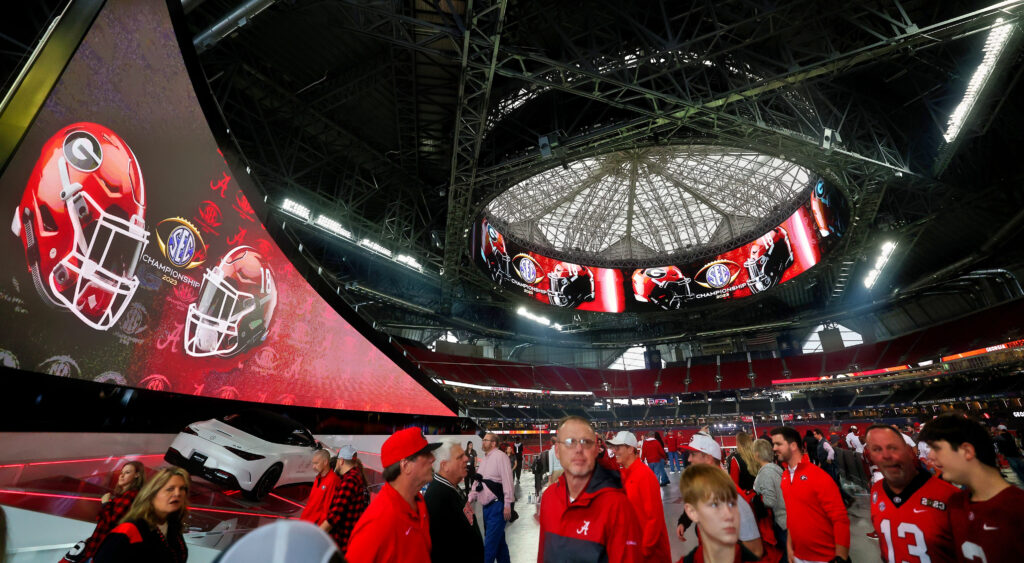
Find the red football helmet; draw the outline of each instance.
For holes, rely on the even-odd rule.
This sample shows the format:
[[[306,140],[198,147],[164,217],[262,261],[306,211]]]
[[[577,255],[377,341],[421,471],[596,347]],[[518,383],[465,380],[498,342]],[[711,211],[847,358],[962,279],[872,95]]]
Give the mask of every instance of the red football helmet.
[[[547,276],[549,281],[548,298],[549,303],[556,306],[574,308],[585,302],[589,302],[595,300],[595,290],[594,275],[588,267],[560,261]]]
[[[747,288],[754,294],[762,292],[779,283],[786,269],[793,264],[794,260],[792,249],[788,233],[785,228],[779,226],[759,238],[751,245],[749,258],[743,263],[748,275]]]
[[[691,278],[686,277],[677,266],[666,266],[634,270],[632,278],[634,297],[637,301],[646,302],[651,302],[667,310],[680,308],[683,302],[693,298],[693,293],[690,287]]]
[[[505,241],[503,235],[499,232],[484,219],[483,224],[484,239],[481,248],[481,255],[486,262],[489,270],[494,281],[500,282],[510,277],[510,263],[511,259],[506,249]]]
[[[198,300],[189,306],[185,329],[185,350],[187,354],[195,357],[214,356],[229,357],[250,349],[266,339],[277,301],[277,290],[271,269],[262,255],[251,246],[239,246],[230,250],[217,266],[205,272]]]
[[[45,301],[67,309],[88,325],[98,330],[107,330],[116,323],[129,304],[138,286],[135,269],[149,239],[144,220],[145,188],[137,158],[122,138],[105,126],[83,122],[70,125],[59,131],[44,144],[12,223],[12,230],[24,245],[28,267],[37,290]]]

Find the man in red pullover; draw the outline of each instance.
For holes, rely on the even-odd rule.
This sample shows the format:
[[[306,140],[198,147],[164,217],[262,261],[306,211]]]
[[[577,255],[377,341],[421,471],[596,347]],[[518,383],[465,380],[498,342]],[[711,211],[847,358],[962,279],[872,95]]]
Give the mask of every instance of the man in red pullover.
[[[676,432],[669,428],[664,436],[665,446],[667,450],[669,467],[670,472],[674,473],[679,471],[679,441]]]
[[[641,453],[642,461],[648,465],[658,478],[661,486],[669,485],[669,479],[665,470],[665,464],[666,454],[661,442],[654,438],[654,432],[648,432],[642,446]]]
[[[777,427],[770,431],[774,451],[784,468],[781,487],[787,511],[787,549],[790,560],[810,563],[849,562],[850,530],[850,521],[838,487],[825,471],[811,463],[803,450],[803,443],[799,432],[790,427]]]
[[[641,561],[667,563],[671,561],[671,552],[664,515],[664,509],[657,478],[649,467],[642,463],[638,463],[637,451],[639,444],[634,434],[627,431],[620,431],[609,443],[615,450],[615,460],[622,466],[620,471],[626,495],[632,504],[642,529],[641,554]]]
[[[329,508],[335,495],[341,484],[341,479],[332,469],[330,465],[330,454],[327,450],[319,449],[313,453],[312,465],[316,473],[308,501],[301,514],[299,519],[311,522],[319,526],[327,519]]]
[[[587,419],[570,415],[559,424],[555,451],[564,470],[562,476],[543,493],[540,512],[540,540],[537,563],[609,561],[628,563],[641,561],[640,549],[641,531],[631,504],[622,488],[620,475],[597,464],[596,434]]]

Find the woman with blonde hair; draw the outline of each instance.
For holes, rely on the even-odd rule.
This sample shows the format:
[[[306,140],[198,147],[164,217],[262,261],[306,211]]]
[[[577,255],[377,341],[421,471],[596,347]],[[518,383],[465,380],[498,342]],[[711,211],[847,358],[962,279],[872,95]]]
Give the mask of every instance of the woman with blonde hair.
[[[188,514],[188,493],[190,486],[189,474],[183,469],[176,467],[169,467],[160,470],[144,485],[118,526],[113,529],[101,545],[93,560],[96,563],[131,563],[144,561],[148,563],[184,563],[187,558],[187,549],[182,535]]]
[[[740,431],[736,436],[736,450],[728,457],[727,464],[730,477],[739,489],[743,491],[751,491],[759,466],[752,447],[753,440],[750,434]]]
[[[62,562],[73,563],[81,561],[87,561],[95,555],[102,542],[128,511],[144,483],[145,479],[145,473],[144,466],[139,461],[129,461],[123,465],[118,473],[117,481],[113,493],[106,493],[101,498],[101,505],[97,520],[97,525],[93,533],[89,538],[78,544],[64,556]]]

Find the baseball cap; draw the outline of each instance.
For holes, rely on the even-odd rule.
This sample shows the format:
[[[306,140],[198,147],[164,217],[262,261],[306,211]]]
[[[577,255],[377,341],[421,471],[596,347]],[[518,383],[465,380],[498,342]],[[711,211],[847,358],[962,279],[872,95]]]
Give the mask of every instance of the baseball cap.
[[[384,469],[423,450],[432,451],[440,447],[440,443],[429,444],[418,427],[411,427],[396,432],[389,437],[384,443],[381,450],[381,461]]]
[[[351,460],[355,458],[357,453],[356,449],[350,445],[344,445],[339,449],[338,454],[339,459],[347,460]]]
[[[851,431],[855,431],[858,430],[858,427],[855,425],[851,425],[850,428]]]
[[[336,544],[324,531],[310,522],[298,520],[278,520],[270,524],[258,527],[242,537],[227,549],[217,560],[223,563],[239,563],[266,560],[269,553],[279,554],[280,561],[328,561],[338,553]]]
[[[709,435],[704,433],[698,432],[691,437],[689,444],[682,448],[686,450],[700,452],[707,454],[718,460],[722,460],[720,445]]]
[[[1006,430],[1008,429],[1006,425],[1001,424],[997,426],[998,431],[999,430]]]
[[[610,445],[627,445],[635,448],[639,447],[638,441],[636,437],[632,432],[626,431],[619,431],[614,437],[606,442]]]

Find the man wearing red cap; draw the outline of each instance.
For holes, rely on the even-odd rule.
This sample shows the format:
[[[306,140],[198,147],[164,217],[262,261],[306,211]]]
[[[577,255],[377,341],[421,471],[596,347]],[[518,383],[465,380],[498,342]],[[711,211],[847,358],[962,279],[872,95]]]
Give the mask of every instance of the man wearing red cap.
[[[405,561],[430,561],[431,545],[428,514],[423,496],[419,492],[433,477],[433,452],[441,443],[429,444],[418,428],[412,427],[396,432],[383,443],[381,454],[385,484],[356,524],[351,536],[345,558],[350,563]]]

